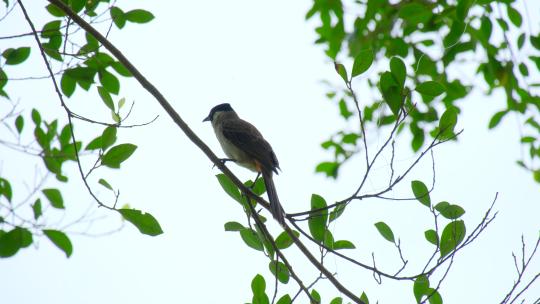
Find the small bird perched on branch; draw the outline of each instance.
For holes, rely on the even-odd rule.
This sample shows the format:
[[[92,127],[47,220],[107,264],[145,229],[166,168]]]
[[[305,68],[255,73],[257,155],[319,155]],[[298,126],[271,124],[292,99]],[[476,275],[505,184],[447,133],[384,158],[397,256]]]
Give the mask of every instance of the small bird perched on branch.
[[[262,174],[266,188],[270,205],[270,210],[274,218],[282,225],[284,225],[284,212],[279,201],[273,180],[273,171],[278,175],[279,164],[275,154],[272,148],[257,129],[251,124],[241,119],[227,102],[213,107],[208,116],[203,121],[209,121],[211,122],[217,138],[224,152],[228,158],[239,165],[258,173],[257,178]]]

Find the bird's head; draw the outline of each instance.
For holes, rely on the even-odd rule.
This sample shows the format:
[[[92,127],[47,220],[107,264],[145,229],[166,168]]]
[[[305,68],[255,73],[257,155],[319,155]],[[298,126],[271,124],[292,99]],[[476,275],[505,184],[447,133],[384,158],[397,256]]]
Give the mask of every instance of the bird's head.
[[[209,114],[202,122],[209,121],[211,122],[219,116],[225,113],[234,113],[234,111],[230,105],[229,103],[224,103],[216,106],[212,108]]]

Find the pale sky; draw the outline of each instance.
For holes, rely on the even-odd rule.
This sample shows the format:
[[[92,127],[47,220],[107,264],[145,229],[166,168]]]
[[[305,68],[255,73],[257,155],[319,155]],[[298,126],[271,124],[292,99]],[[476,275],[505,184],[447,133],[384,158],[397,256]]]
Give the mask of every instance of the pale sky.
[[[270,295],[274,280],[268,269],[266,257],[244,245],[238,234],[224,231],[223,224],[229,221],[247,222],[241,208],[222,191],[214,175],[219,172],[162,111],[156,101],[133,81],[122,82],[121,96],[135,103],[131,123],[145,122],[160,114],[156,122],[146,127],[119,130],[119,142],[133,142],[139,146],[134,156],[124,163],[121,171],[102,169],[93,178],[105,177],[122,192],[120,202],[151,213],[158,219],[165,233],[157,237],[144,236],[128,223],[120,232],[105,237],[71,236],[75,251],[69,259],[45,238],[36,238],[40,246],[24,249],[12,258],[0,260],[0,291],[3,303],[245,303],[251,301],[250,281],[258,273],[264,275]],[[343,125],[338,108],[324,96],[326,90],[320,81],[326,79],[339,84],[332,64],[315,44],[314,23],[303,20],[311,1],[270,1],[161,1],[159,7],[145,1],[117,3],[122,8],[144,8],[152,11],[157,19],[144,26],[128,24],[124,31],[113,30],[110,38],[165,96],[194,131],[219,155],[223,155],[209,123],[201,122],[213,105],[229,101],[241,117],[255,124],[274,148],[283,171],[274,181],[286,212],[308,210],[311,193],[321,194],[330,202],[345,198],[355,189],[364,170],[363,157],[356,157],[345,168],[336,182],[314,173],[315,165],[331,157],[319,145]],[[506,105],[501,93],[487,99],[477,91],[458,103],[464,107],[457,127],[465,129],[458,142],[441,145],[435,151],[437,185],[431,199],[459,204],[467,211],[464,217],[469,232],[478,223],[498,191],[497,218],[473,244],[459,253],[441,291],[445,303],[499,303],[509,290],[516,276],[511,253],[520,253],[522,233],[530,249],[538,236],[539,186],[528,173],[514,164],[520,155],[518,118],[510,114],[495,130],[486,130],[491,115]],[[330,226],[335,238],[351,240],[358,249],[346,253],[368,264],[374,251],[379,266],[393,273],[399,266],[399,257],[392,246],[379,235],[372,224],[379,221],[387,222],[401,240],[404,254],[411,264],[408,274],[431,254],[432,247],[424,240],[423,231],[431,227],[432,219],[420,202],[354,201],[339,222]],[[365,290],[371,303],[414,303],[411,282],[374,281],[371,273],[329,256],[326,264],[350,288],[359,294]],[[11,83],[7,89],[27,114],[34,105],[46,109],[42,116],[66,118],[48,81]],[[68,216],[63,219],[51,210],[49,223],[68,222],[94,203],[80,184],[74,164],[66,166],[71,186],[65,187],[64,198]],[[0,146],[0,172],[19,181],[15,193],[21,198],[25,190],[22,180],[32,181],[35,158],[28,156],[13,158],[14,153]],[[76,112],[110,118],[100,100],[78,89],[68,103]],[[394,197],[411,197],[410,180],[419,178],[429,184],[431,177],[431,162],[427,157],[403,184],[390,193]],[[106,218],[94,223],[87,233],[97,233],[117,228],[122,222],[117,214],[99,209],[94,216]],[[315,269],[293,248],[284,251],[307,284],[316,276]],[[19,7],[15,13],[3,22],[0,35],[28,32],[28,27],[21,17]],[[409,136],[400,136],[396,166],[406,166],[416,157],[409,148]],[[365,191],[380,189],[390,161],[383,157]],[[339,294],[325,281],[316,287],[326,303]],[[367,134],[372,152],[385,138],[382,134]],[[254,178],[253,173],[231,164],[231,169],[242,179]],[[43,63],[35,52],[28,64],[28,74]],[[77,130],[84,136],[102,127],[77,124]],[[41,6],[26,0],[30,13],[39,20]],[[527,298],[531,302],[540,297],[540,287],[537,283],[529,292]],[[280,294],[298,291],[292,278],[287,286],[280,285]],[[540,272],[539,256],[529,270],[530,274]],[[360,92],[361,102],[370,103],[371,94]],[[527,1],[530,12],[538,12],[533,1]],[[96,183],[96,190],[107,199],[107,192]],[[474,78],[475,71],[462,71],[464,77]],[[85,231],[86,225],[74,226],[73,231]],[[33,44],[33,39],[20,39],[21,44]],[[0,40],[0,49],[7,47],[7,40]],[[271,223],[271,231],[278,232],[277,225]],[[57,185],[52,176],[48,185]],[[308,303],[303,297],[298,303]]]

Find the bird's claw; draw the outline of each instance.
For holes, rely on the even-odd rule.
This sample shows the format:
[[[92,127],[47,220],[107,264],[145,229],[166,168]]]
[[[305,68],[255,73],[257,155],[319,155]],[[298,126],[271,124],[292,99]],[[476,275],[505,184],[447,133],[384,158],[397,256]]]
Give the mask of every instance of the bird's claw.
[[[236,162],[237,160],[229,158],[223,158],[218,160],[221,162],[221,163],[223,166],[226,162],[231,161]],[[212,168],[215,168],[216,166],[216,164],[214,163]]]

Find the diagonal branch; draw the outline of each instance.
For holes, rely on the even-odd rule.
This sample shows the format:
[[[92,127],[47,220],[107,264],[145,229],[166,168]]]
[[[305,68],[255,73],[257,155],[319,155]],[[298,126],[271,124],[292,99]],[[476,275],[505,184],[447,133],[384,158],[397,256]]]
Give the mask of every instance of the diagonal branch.
[[[213,163],[217,167],[230,178],[233,183],[242,191],[250,196],[268,210],[270,205],[260,197],[256,195],[237,178],[212,151],[190,128],[156,87],[148,80],[141,73],[109,40],[82,18],[71,10],[65,3],[60,0],[47,0],[63,11],[76,23],[88,33],[92,35],[114,56],[130,71],[133,76],[158,102],[172,119],[185,134]],[[333,285],[341,292],[346,295],[356,303],[365,304],[361,299],[352,292],[343,286],[311,253],[307,248],[293,233],[289,227],[285,225],[285,230],[291,237],[295,244],[315,267],[326,276]],[[59,90],[55,82],[56,91],[61,95]]]

